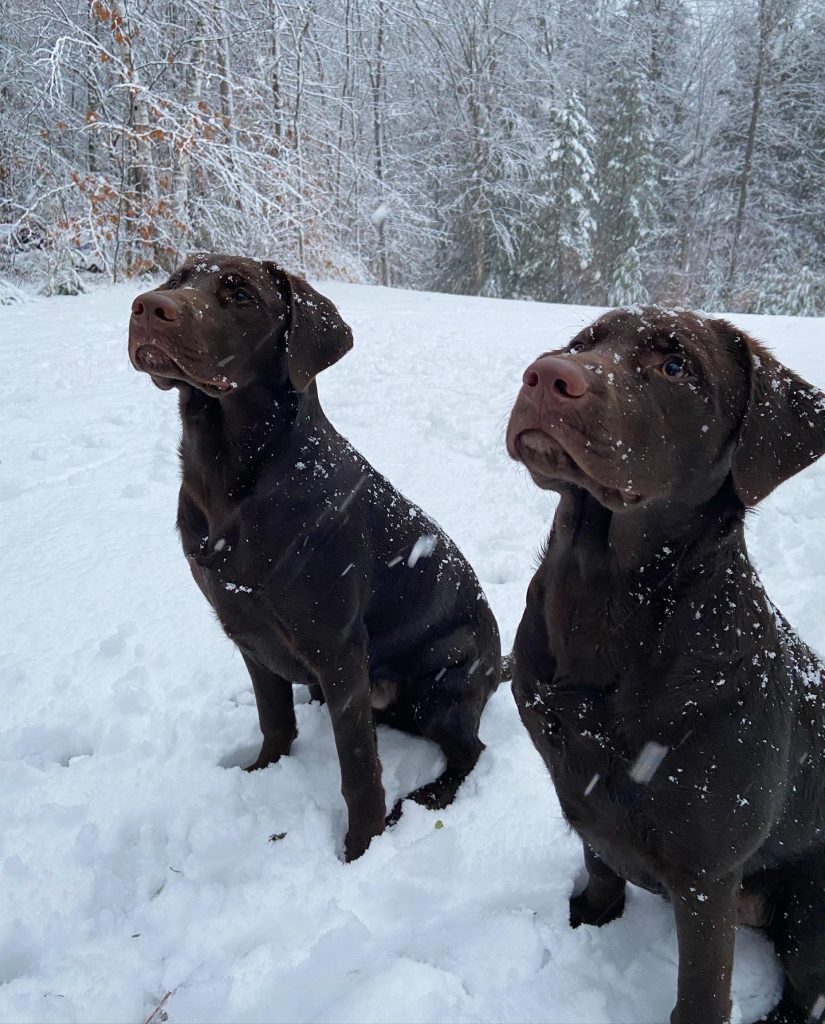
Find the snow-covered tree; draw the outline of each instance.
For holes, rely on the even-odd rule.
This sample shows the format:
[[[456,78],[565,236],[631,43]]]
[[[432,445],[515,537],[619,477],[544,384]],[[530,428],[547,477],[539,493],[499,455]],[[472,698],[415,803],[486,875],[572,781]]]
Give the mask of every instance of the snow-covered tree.
[[[531,298],[560,302],[574,301],[580,290],[580,283],[590,267],[593,253],[592,246],[596,230],[595,213],[598,199],[594,184],[596,173],[593,157],[595,138],[577,93],[572,89],[561,111],[548,106],[547,113],[549,142],[536,175],[530,184],[531,198],[521,230],[516,279],[518,293]]]
[[[606,300],[614,306],[649,300],[642,260],[648,242],[656,228],[660,193],[657,167],[655,159],[656,141],[653,131],[651,67],[644,57],[623,41],[605,63],[600,92],[600,131],[597,155],[599,202],[597,213],[598,227],[597,258]],[[636,19],[628,16],[632,27]]]
[[[190,249],[205,247],[271,255],[307,272],[416,287],[573,301],[624,302],[645,298],[747,310],[825,310],[825,41],[825,14],[817,0],[736,0],[736,4],[702,4],[681,0],[456,0],[446,5],[435,0],[267,0],[231,6],[226,0],[144,0],[140,6],[120,0],[3,0],[0,21],[0,275],[38,278],[46,288],[76,288],[94,268],[115,277],[165,270]]]

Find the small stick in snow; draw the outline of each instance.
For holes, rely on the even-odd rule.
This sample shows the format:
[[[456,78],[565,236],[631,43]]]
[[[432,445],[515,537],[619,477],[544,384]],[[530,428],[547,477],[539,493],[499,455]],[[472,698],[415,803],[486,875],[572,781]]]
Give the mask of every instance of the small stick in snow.
[[[172,991],[167,991],[159,1003],[150,1015],[144,1022],[144,1024],[151,1024],[157,1015],[159,1021],[164,1022],[168,1021],[168,1015],[163,1008],[167,1001],[171,997]]]

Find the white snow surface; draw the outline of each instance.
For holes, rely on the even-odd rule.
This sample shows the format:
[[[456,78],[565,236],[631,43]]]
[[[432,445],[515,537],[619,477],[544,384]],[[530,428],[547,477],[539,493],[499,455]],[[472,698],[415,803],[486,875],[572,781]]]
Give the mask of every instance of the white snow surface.
[[[520,723],[507,683],[488,704],[481,727],[487,750],[451,808],[437,814],[407,802],[402,820],[351,866],[341,861],[345,816],[328,713],[296,687],[300,735],[289,758],[250,776],[239,768],[257,755],[259,733],[252,691],[243,664],[192,581],[175,532],[178,419],[175,393],[162,393],[129,366],[125,335],[134,284],[0,308],[0,371],[5,382],[0,497],[3,566],[2,659],[3,713],[0,744],[0,1019],[10,1021],[144,1021],[164,999],[169,1021],[398,1022],[634,1022],[666,1020],[676,993],[676,945],[672,914],[665,901],[630,886],[625,916],[604,928],[569,929],[567,900],[581,876],[581,848],[562,820],[549,777]],[[504,453],[503,429],[525,365],[542,350],[562,344],[600,310],[330,284],[324,287],[355,331],[355,349],[318,381],[324,407],[335,424],[389,479],[439,521],[471,561],[499,619],[504,649],[509,651],[539,547],[549,528],[554,505]],[[825,647],[825,462],[784,485],[749,522],[750,549],[773,599],[812,645]],[[732,316],[813,383],[825,386],[825,320]],[[759,933],[742,927],[737,938],[733,1020],[754,1021],[777,997],[780,977],[771,947]],[[440,753],[427,742],[381,727],[379,741],[388,803],[439,773]]]

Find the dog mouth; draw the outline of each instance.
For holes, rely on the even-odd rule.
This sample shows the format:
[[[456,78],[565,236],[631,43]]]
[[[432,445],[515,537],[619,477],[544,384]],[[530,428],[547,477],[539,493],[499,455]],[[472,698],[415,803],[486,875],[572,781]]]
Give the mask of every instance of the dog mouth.
[[[177,382],[191,384],[213,396],[225,394],[237,386],[223,376],[217,376],[210,380],[203,380],[192,375],[172,356],[162,347],[154,341],[139,343],[134,352],[132,361],[135,368],[150,375],[158,386],[166,390],[174,386]]]
[[[563,481],[583,486],[607,506],[629,506],[639,504],[644,498],[630,486],[618,487],[605,484],[582,466],[582,459],[574,456],[569,450],[570,446],[543,430],[536,427],[520,431],[513,443],[514,453],[540,486],[547,487],[554,481]]]
[[[187,376],[182,367],[165,351],[154,343],[145,343],[138,346],[135,351],[133,361],[136,368],[144,372],[159,376],[177,378],[183,378]]]

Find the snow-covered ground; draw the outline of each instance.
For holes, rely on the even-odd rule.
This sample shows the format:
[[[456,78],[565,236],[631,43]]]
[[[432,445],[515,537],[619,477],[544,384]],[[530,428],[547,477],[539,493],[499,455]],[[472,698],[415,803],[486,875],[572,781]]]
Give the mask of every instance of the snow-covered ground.
[[[0,1019],[17,1021],[144,1021],[165,996],[169,1021],[616,1022],[665,1021],[674,999],[676,950],[672,914],[664,901],[632,888],[624,918],[600,930],[567,927],[567,899],[580,871],[580,846],[564,825],[548,778],[518,719],[507,684],[490,701],[481,728],[488,749],[452,807],[436,814],[407,803],[403,819],[352,866],[339,860],[345,821],[332,735],[325,708],[302,703],[293,756],[253,776],[239,770],[257,752],[258,724],[246,670],[190,578],[175,532],[177,402],[130,369],[125,348],[131,285],[0,308],[0,371],[4,384],[0,490],[2,517],[2,724],[0,728]],[[561,343],[598,311],[332,284],[325,288],[355,329],[356,349],[319,379],[322,398],[332,420],[390,479],[440,521],[472,562],[495,609],[509,650],[538,547],[549,526],[554,505],[505,456],[501,434],[525,364],[538,352]],[[825,647],[825,463],[780,488],[750,525],[751,550],[774,599],[813,646]],[[734,317],[816,384],[825,385],[825,320]],[[772,949],[759,934],[743,928],[736,939],[735,1020],[752,1021],[770,1005],[779,984]],[[439,756],[430,744],[382,728],[379,738],[388,801],[436,775]]]

